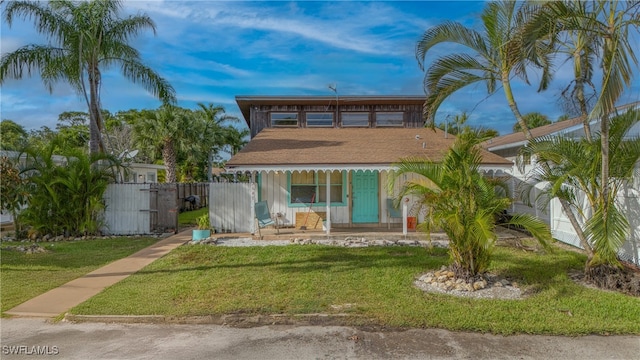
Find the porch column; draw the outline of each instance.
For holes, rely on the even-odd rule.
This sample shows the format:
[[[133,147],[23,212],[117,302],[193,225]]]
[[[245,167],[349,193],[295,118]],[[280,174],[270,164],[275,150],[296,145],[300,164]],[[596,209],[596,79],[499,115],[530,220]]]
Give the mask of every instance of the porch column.
[[[325,171],[326,177],[326,234],[329,235],[330,233],[331,224],[330,215],[330,209],[331,189],[330,191],[331,185],[331,172],[329,171]]]

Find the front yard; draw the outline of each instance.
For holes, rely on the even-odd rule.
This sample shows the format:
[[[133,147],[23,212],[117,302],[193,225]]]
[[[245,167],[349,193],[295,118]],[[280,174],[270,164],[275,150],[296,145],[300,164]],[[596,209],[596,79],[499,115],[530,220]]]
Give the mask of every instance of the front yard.
[[[0,267],[0,290],[1,312],[6,311],[38,295],[88,273],[104,265],[132,254],[156,242],[158,238],[117,238],[109,239],[86,240],[40,243],[47,252],[30,254],[13,250],[8,250],[7,247],[24,246],[31,246],[33,243],[3,242],[0,251],[1,262]]]
[[[99,315],[144,315],[199,316],[217,314],[276,314],[345,313],[351,316],[344,319],[351,325],[376,325],[394,327],[435,327],[453,330],[490,332],[500,334],[520,333],[577,335],[586,334],[640,334],[640,298],[583,287],[570,280],[567,272],[583,270],[585,258],[573,252],[560,250],[548,254],[527,252],[515,248],[497,247],[490,271],[518,282],[528,296],[521,300],[489,300],[462,298],[439,294],[425,293],[411,285],[417,275],[448,263],[446,250],[405,247],[378,247],[354,249],[311,245],[304,246],[231,248],[202,245],[180,247],[137,273],[70,311],[74,314]]]

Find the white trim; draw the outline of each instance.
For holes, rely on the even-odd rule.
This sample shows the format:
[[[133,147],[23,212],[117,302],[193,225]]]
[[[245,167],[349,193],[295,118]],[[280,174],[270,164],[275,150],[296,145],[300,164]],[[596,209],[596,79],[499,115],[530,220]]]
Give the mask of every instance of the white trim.
[[[344,165],[338,164],[330,164],[326,165],[320,164],[310,164],[308,165],[254,165],[238,166],[227,168],[225,172],[232,173],[275,172],[284,172],[291,171],[291,172],[312,171],[390,171],[394,170],[394,166],[386,164],[371,164],[373,165],[359,164]],[[486,164],[479,167],[481,172],[487,172],[492,171],[498,175],[501,173],[513,175],[513,164],[496,165]]]

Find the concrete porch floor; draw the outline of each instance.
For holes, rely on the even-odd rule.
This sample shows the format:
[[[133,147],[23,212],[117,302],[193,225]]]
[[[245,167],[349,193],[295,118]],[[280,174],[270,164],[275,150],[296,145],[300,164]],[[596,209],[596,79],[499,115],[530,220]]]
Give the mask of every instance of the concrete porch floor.
[[[411,240],[426,240],[426,234],[413,230],[409,230],[406,236],[402,234],[402,227],[392,227],[389,229],[386,227],[377,227],[373,226],[369,227],[363,226],[357,227],[332,227],[329,236],[325,231],[311,229],[303,230],[291,227],[277,229],[270,227],[260,229],[261,236],[257,233],[253,235],[249,233],[220,233],[212,234],[212,237],[218,238],[223,237],[248,237],[257,240],[263,240],[267,241],[272,240],[309,239],[322,239],[343,240],[349,237],[363,237],[372,240],[379,240],[383,239],[392,240],[406,239]],[[438,234],[433,234],[434,238]],[[443,234],[437,238],[442,238]]]

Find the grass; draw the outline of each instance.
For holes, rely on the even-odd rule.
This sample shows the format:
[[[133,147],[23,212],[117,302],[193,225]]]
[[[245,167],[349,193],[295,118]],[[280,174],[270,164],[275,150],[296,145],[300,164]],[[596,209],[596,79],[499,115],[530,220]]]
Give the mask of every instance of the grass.
[[[196,210],[188,211],[183,212],[179,214],[178,219],[178,223],[179,227],[195,226],[197,223],[196,219],[201,216],[208,213],[208,208],[204,207]]]
[[[21,243],[3,243],[0,252],[1,259],[0,270],[1,292],[0,290],[1,312],[6,311],[36,296],[90,272],[106,264],[129,255],[156,242],[157,238],[117,238],[113,239],[86,240],[49,243],[41,243],[40,245],[49,251],[45,253],[28,254],[5,249],[6,246],[25,245]]]
[[[229,313],[264,314],[348,313],[351,325],[363,324],[396,327],[433,327],[457,330],[512,334],[520,333],[578,335],[585,334],[640,334],[640,299],[620,294],[587,288],[575,284],[566,276],[569,270],[581,270],[585,260],[580,254],[561,250],[546,254],[537,254],[511,248],[497,247],[491,271],[519,282],[531,295],[522,300],[484,300],[425,293],[412,286],[415,277],[429,269],[435,269],[449,262],[445,250],[402,247],[361,248],[357,249],[317,246],[229,248],[199,245],[181,247],[137,273],[70,311],[75,314],[121,314],[187,316],[198,316]],[[336,310],[332,305],[353,304]]]

